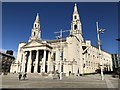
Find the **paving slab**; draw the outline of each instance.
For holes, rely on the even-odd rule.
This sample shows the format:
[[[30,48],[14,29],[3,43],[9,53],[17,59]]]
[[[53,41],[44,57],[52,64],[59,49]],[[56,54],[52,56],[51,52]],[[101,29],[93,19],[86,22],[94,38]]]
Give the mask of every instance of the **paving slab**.
[[[95,89],[100,88],[118,88],[118,79],[113,78],[110,76],[105,75],[105,80],[101,80],[100,75],[95,75],[79,76],[78,77],[72,76],[63,78],[62,80],[50,78],[48,77],[39,76],[33,77],[29,77],[25,80],[21,79],[23,80],[18,80],[18,76],[16,75],[5,75],[3,76],[2,77],[2,85],[0,87],[3,88],[97,88]],[[110,85],[112,86],[109,86]]]

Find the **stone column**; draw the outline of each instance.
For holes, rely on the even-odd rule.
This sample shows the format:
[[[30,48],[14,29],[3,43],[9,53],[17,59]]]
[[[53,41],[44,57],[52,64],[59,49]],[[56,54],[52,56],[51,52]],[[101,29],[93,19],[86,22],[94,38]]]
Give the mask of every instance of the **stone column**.
[[[21,59],[23,59],[22,56],[22,52],[19,52],[19,56],[18,57],[20,58],[16,61],[18,61],[17,64],[18,62],[18,67],[17,72],[21,72],[21,63],[22,65]]]
[[[56,58],[55,62],[58,62],[60,61],[60,52],[58,48],[56,50],[56,57],[54,58]],[[55,71],[58,70],[59,72],[59,67],[58,63],[55,65]]]
[[[43,62],[43,68],[42,72],[45,72],[45,68],[46,56],[46,50],[44,50]]]
[[[65,62],[66,64],[64,66],[64,73],[66,73],[66,76],[69,76],[69,66],[67,62]]]
[[[38,67],[38,61],[39,51],[37,49],[36,53],[35,66],[34,72],[37,73]]]
[[[32,51],[29,51],[29,55],[27,67],[27,72],[30,73],[31,73],[31,59]]]
[[[48,72],[52,71],[52,66],[53,68],[51,61],[50,52],[48,52]]]
[[[23,52],[23,57],[22,64],[22,68],[21,72],[25,73],[23,72],[25,72],[25,68],[26,58],[26,54],[27,53]]]

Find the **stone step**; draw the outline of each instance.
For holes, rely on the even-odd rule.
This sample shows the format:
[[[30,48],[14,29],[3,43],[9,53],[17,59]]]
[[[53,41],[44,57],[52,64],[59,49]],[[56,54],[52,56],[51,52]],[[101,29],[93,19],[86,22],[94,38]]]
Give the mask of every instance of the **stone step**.
[[[16,73],[12,74],[14,73],[9,73],[5,75],[2,75],[2,77],[18,77],[18,74]]]
[[[48,78],[55,79],[59,79],[59,74],[54,74],[40,73],[27,73],[27,78],[45,78],[43,79]],[[19,74],[17,73],[10,73],[6,75],[2,75],[9,78],[11,77],[15,78],[13,77],[19,77]],[[22,75],[23,77],[23,74]]]

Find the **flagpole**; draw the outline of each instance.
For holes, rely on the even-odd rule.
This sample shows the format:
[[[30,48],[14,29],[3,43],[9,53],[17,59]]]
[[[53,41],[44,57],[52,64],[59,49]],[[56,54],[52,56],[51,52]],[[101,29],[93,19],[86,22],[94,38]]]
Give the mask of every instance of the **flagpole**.
[[[103,67],[101,57],[101,49],[100,45],[101,45],[100,37],[100,33],[98,25],[98,22],[96,22],[97,30],[97,35],[98,41],[99,53],[99,59],[101,72],[101,80],[104,80],[103,69]],[[101,31],[101,33],[102,33],[102,32]]]

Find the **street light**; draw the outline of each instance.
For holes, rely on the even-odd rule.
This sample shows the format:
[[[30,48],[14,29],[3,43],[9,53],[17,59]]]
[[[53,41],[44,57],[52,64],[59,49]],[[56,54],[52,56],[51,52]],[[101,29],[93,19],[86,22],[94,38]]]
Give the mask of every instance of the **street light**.
[[[60,74],[60,80],[62,80],[62,66],[63,54],[62,41],[62,34],[63,32],[67,32],[71,30],[66,30],[62,31],[62,28],[60,31],[56,32],[53,33],[60,33],[60,35],[56,37],[59,41],[60,38],[60,72],[59,70]]]
[[[56,33],[60,33],[60,35],[56,37],[59,41],[60,38],[60,67],[59,71],[60,75],[60,80],[62,80],[62,29],[58,32],[53,32]]]
[[[98,28],[98,22],[96,22],[97,30],[97,35],[98,41],[99,53],[100,66],[101,72],[101,79],[104,80],[103,71],[103,69],[101,57],[101,49],[100,45],[101,47],[100,35],[102,32],[103,34],[105,29],[102,29]]]

